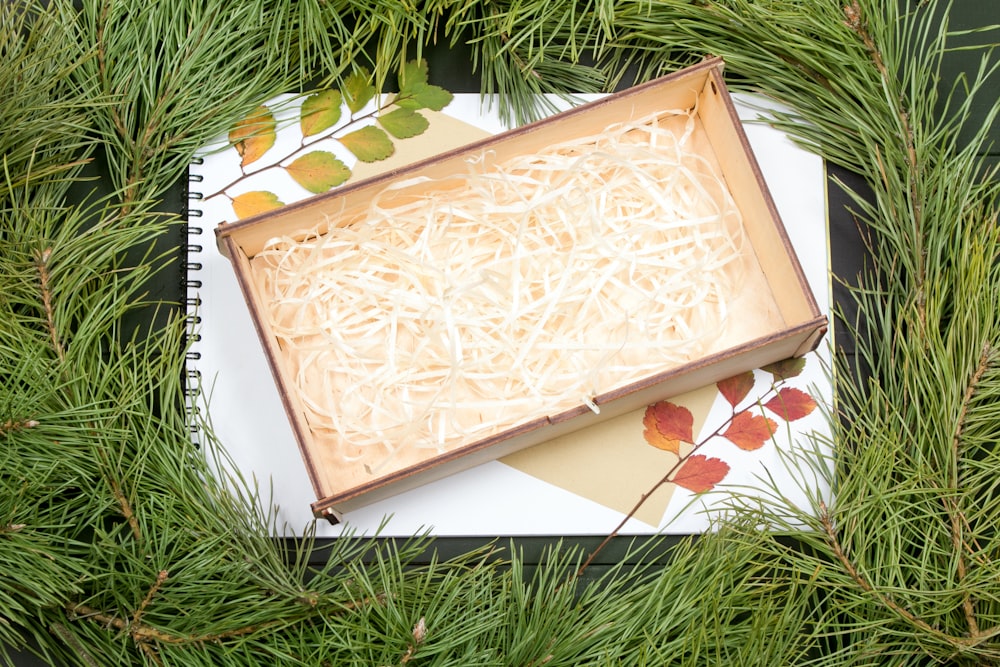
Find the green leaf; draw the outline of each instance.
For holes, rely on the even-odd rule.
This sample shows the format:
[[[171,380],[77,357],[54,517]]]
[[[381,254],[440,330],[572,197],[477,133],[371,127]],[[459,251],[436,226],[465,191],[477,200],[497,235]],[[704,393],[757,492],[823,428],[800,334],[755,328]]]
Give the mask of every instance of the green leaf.
[[[404,139],[413,137],[423,133],[429,127],[429,121],[422,115],[415,110],[400,108],[378,117],[378,121],[385,130],[398,139]]]
[[[238,218],[243,219],[282,207],[284,204],[274,193],[266,191],[251,191],[234,197],[232,203],[235,214]]]
[[[331,127],[338,122],[341,116],[341,106],[344,101],[340,91],[329,89],[321,91],[309,96],[302,104],[300,125],[304,137],[315,135]]]
[[[806,362],[804,357],[792,358],[783,360],[764,366],[761,370],[771,373],[776,381],[791,379],[800,375],[804,369]]]
[[[285,168],[294,180],[309,191],[315,194],[325,192],[345,182],[350,176],[351,172],[349,168],[332,153],[325,151],[313,151],[298,158]]]
[[[428,80],[428,66],[426,60],[413,60],[404,64],[399,75],[398,80],[400,92],[406,91],[412,86],[422,84],[426,84]]]
[[[267,106],[261,104],[249,115],[236,123],[229,133],[229,140],[241,157],[241,167],[245,167],[259,159],[274,145],[276,138],[276,120]]]
[[[373,162],[384,159],[392,155],[394,151],[394,146],[386,132],[375,126],[367,126],[338,138],[338,140],[362,162]]]
[[[376,91],[374,86],[371,82],[370,72],[363,68],[349,75],[345,80],[342,89],[343,98],[352,113],[356,113],[362,109],[374,96]]]
[[[407,109],[415,109],[426,108],[439,111],[449,104],[453,100],[453,95],[443,88],[425,83],[420,83],[409,87],[405,92],[401,91],[394,102],[397,106]]]

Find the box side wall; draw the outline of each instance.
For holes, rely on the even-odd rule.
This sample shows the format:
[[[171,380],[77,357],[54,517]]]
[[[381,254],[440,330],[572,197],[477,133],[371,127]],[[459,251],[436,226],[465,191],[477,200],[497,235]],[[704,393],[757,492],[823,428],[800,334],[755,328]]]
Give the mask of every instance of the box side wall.
[[[310,431],[305,419],[303,408],[296,398],[294,392],[290,392],[286,383],[287,371],[282,360],[283,356],[274,335],[264,322],[263,312],[251,273],[251,266],[247,257],[236,245],[233,239],[224,239],[241,291],[252,316],[252,320],[265,354],[266,359],[304,462],[314,491],[318,498],[334,492],[326,476],[315,466],[315,458],[310,450]]]
[[[816,335],[816,326],[803,326],[791,333],[785,332],[702,360],[657,377],[652,381],[597,398],[601,411],[599,415],[589,410],[573,410],[571,418],[552,417],[549,422],[502,439],[493,438],[486,443],[458,449],[409,469],[403,470],[362,487],[320,499],[312,506],[317,516],[341,516],[346,513],[484,463],[587,427],[604,420],[637,410],[657,401],[681,394],[794,355]]]
[[[711,76],[699,100],[699,113],[732,195],[744,216],[743,222],[760,265],[764,271],[786,323],[791,326],[814,319],[820,312],[752,151],[729,95],[719,76]]]
[[[219,238],[232,237],[247,256],[253,258],[270,239],[283,235],[294,235],[314,228],[321,234],[329,225],[347,224],[363,211],[372,199],[389,185],[417,181],[437,180],[468,172],[468,159],[480,160],[485,153],[491,161],[501,162],[514,155],[537,151],[562,140],[599,133],[611,124],[648,115],[660,111],[692,109],[711,72],[722,66],[716,61],[709,61],[689,70],[577,107],[558,116],[542,120],[372,178],[368,180],[288,205],[277,211],[236,223],[220,225],[217,231]],[[426,187],[414,182],[414,193]]]

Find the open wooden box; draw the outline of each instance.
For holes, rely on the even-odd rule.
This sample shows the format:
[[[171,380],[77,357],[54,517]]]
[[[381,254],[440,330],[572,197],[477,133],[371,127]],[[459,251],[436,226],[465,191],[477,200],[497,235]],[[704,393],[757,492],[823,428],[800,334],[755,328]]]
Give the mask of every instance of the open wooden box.
[[[313,507],[315,515],[339,522],[345,512],[527,447],[766,364],[812,351],[825,333],[827,321],[816,305],[764,182],[723,81],[721,60],[714,59],[532,124],[237,223],[223,223],[216,231],[220,249],[231,260],[275,379],[317,497]],[[514,420],[498,431],[447,449],[411,448],[375,468],[359,456],[345,457],[336,438],[323,431],[296,388],[289,356],[266,315],[268,304],[256,272],[263,270],[255,259],[273,238],[322,234],[333,228],[355,223],[375,198],[392,186],[394,200],[408,201],[418,197],[428,178],[448,189],[452,176],[467,173],[469,161],[499,163],[513,157],[532,153],[569,138],[596,135],[622,120],[643,118],[664,110],[687,110],[693,122],[692,144],[704,160],[716,169],[742,219],[745,261],[752,268],[741,280],[751,302],[743,305],[737,297],[731,305],[727,328],[703,354],[680,363],[667,363],[647,376],[608,388],[572,405],[540,406],[545,412]]]

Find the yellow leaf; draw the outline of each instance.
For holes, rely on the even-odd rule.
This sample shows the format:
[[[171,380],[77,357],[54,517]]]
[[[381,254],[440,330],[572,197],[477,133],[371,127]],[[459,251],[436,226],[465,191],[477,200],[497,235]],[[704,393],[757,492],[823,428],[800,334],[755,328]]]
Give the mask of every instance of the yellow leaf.
[[[236,196],[232,201],[234,211],[238,218],[243,219],[282,207],[285,204],[279,200],[275,194],[267,191],[252,191]]]
[[[298,158],[285,168],[295,181],[312,193],[316,194],[324,192],[345,182],[350,176],[350,169],[332,153],[325,151],[313,151]]]
[[[274,144],[276,140],[276,120],[266,105],[260,105],[248,116],[239,122],[229,131],[229,140],[241,157],[241,169],[261,158]]]
[[[303,103],[301,110],[301,119],[300,123],[303,137],[315,135],[331,127],[338,122],[341,116],[341,105],[343,101],[341,93],[335,90],[323,90],[308,97]]]

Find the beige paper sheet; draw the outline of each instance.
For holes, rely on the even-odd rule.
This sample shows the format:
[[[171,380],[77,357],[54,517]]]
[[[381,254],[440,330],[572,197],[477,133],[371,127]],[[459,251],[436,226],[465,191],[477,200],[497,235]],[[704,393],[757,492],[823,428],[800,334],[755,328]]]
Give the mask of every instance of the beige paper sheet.
[[[500,459],[504,463],[527,474],[625,514],[629,513],[644,494],[657,483],[678,460],[675,454],[652,447],[643,437],[643,419],[645,410],[637,410],[555,439]],[[693,432],[698,435],[719,392],[714,384],[671,399],[673,403],[689,408],[694,417]],[[653,527],[659,525],[676,487],[667,483],[654,492],[634,516]]]

